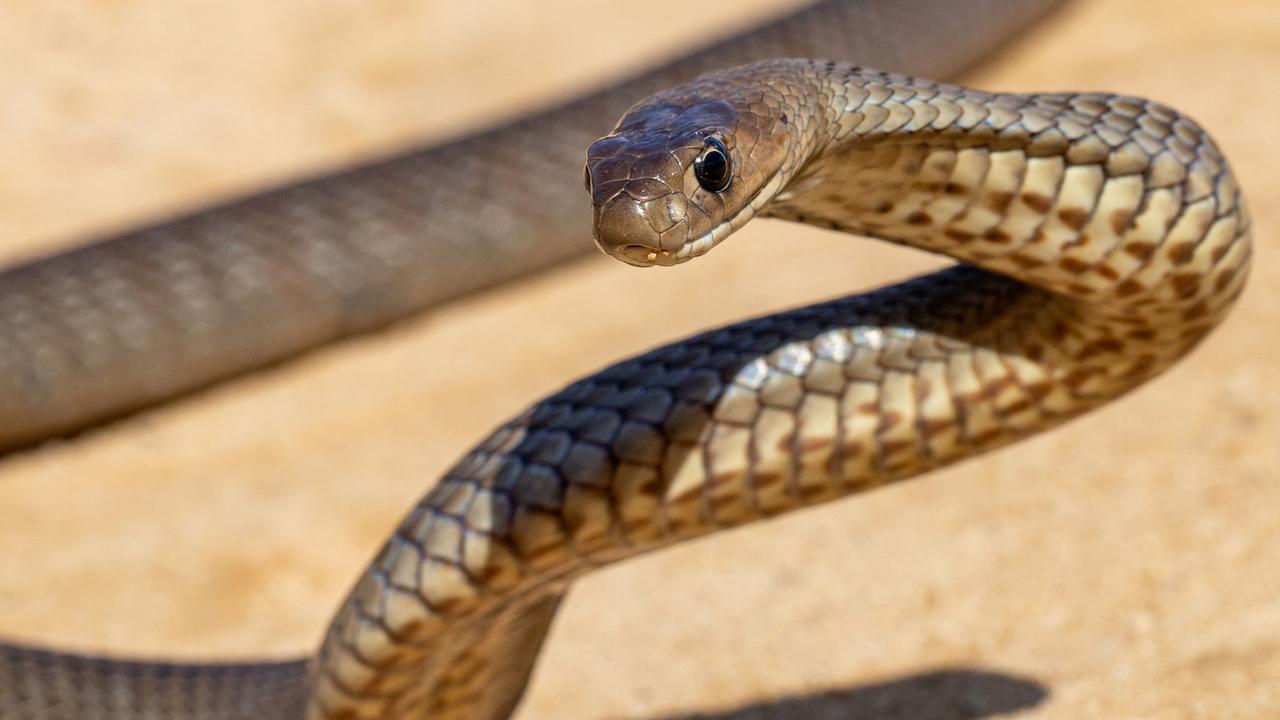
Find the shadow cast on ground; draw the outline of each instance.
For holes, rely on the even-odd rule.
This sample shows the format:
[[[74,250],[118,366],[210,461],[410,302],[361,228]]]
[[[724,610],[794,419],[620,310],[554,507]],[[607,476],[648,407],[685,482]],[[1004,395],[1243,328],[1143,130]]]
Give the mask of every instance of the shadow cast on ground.
[[[982,720],[1033,708],[1044,702],[1050,695],[1048,688],[1034,680],[972,668],[948,668],[874,684],[784,697],[728,710],[661,717],[653,720]]]

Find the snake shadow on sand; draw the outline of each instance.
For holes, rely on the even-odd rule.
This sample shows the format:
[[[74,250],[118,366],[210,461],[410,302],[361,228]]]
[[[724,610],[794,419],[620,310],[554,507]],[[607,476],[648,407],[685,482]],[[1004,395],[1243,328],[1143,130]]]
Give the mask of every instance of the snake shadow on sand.
[[[983,720],[1034,708],[1042,704],[1050,695],[1048,688],[1035,680],[976,668],[952,667],[908,676],[883,682],[832,690],[786,696],[722,711],[665,716],[653,720]]]

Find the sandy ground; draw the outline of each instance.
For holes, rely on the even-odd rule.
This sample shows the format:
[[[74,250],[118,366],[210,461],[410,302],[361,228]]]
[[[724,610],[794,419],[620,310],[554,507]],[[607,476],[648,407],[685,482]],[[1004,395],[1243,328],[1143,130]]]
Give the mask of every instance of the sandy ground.
[[[1101,89],[1153,96],[1188,111],[1213,131],[1234,163],[1256,213],[1257,267],[1240,308],[1191,359],[1138,393],[1060,431],[913,482],[680,547],[600,572],[574,588],[518,718],[779,719],[816,718],[1152,718],[1255,718],[1280,716],[1280,433],[1279,255],[1280,10],[1272,0],[1241,1],[1080,1],[970,79],[991,89]],[[56,447],[0,460],[0,635],[88,650],[196,658],[299,654],[313,647],[337,601],[385,532],[440,471],[492,425],[548,391],[608,361],[717,323],[891,281],[937,264],[925,255],[762,221],[704,261],[666,272],[638,272],[600,257],[433,313],[391,331],[342,345]],[[658,27],[686,3],[482,3],[325,0],[207,3],[100,0],[88,4],[9,3],[0,8],[0,255],[9,260],[158,212],[448,130],[581,84],[700,36],[722,14],[743,17],[781,3],[702,0],[699,21]],[[623,43],[604,23],[622,21],[646,41]],[[642,318],[622,311],[639,294],[658,311]]]

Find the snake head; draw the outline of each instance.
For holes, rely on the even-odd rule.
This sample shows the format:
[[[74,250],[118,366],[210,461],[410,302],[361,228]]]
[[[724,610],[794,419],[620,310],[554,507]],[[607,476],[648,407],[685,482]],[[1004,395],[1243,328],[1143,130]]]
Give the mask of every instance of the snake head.
[[[781,169],[792,132],[780,103],[768,103],[761,92],[726,80],[722,74],[713,81],[703,80],[660,94],[631,108],[609,135],[593,143],[587,151],[586,185],[593,202],[595,242],[604,252],[636,266],[674,265],[702,255],[751,218],[779,190]]]

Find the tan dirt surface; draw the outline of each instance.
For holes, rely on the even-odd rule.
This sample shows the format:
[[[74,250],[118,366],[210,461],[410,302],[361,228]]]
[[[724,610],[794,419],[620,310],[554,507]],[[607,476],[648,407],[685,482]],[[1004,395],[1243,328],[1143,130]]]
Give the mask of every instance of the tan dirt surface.
[[[1088,0],[1075,3],[969,79],[977,87],[1018,90],[1109,90],[1154,97],[1185,110],[1211,130],[1234,163],[1256,216],[1257,265],[1239,309],[1188,361],[1127,399],[1050,434],[922,479],[683,546],[600,572],[577,585],[559,618],[519,718],[761,719],[852,718],[978,719],[1013,711],[1019,718],[1263,718],[1280,716],[1280,116],[1280,7],[1273,1]],[[719,323],[883,284],[937,265],[935,258],[832,234],[761,220],[703,262],[646,273],[600,257],[436,311],[384,333],[340,345],[60,445],[0,461],[0,636],[84,650],[185,658],[295,655],[314,647],[332,610],[385,533],[444,468],[498,421],[566,382],[620,357]],[[460,128],[587,83],[786,2],[701,0],[695,17],[680,0],[638,3],[297,0],[179,4],[163,0],[100,0],[84,3],[6,3],[0,6],[0,256],[9,260],[237,190]]]

